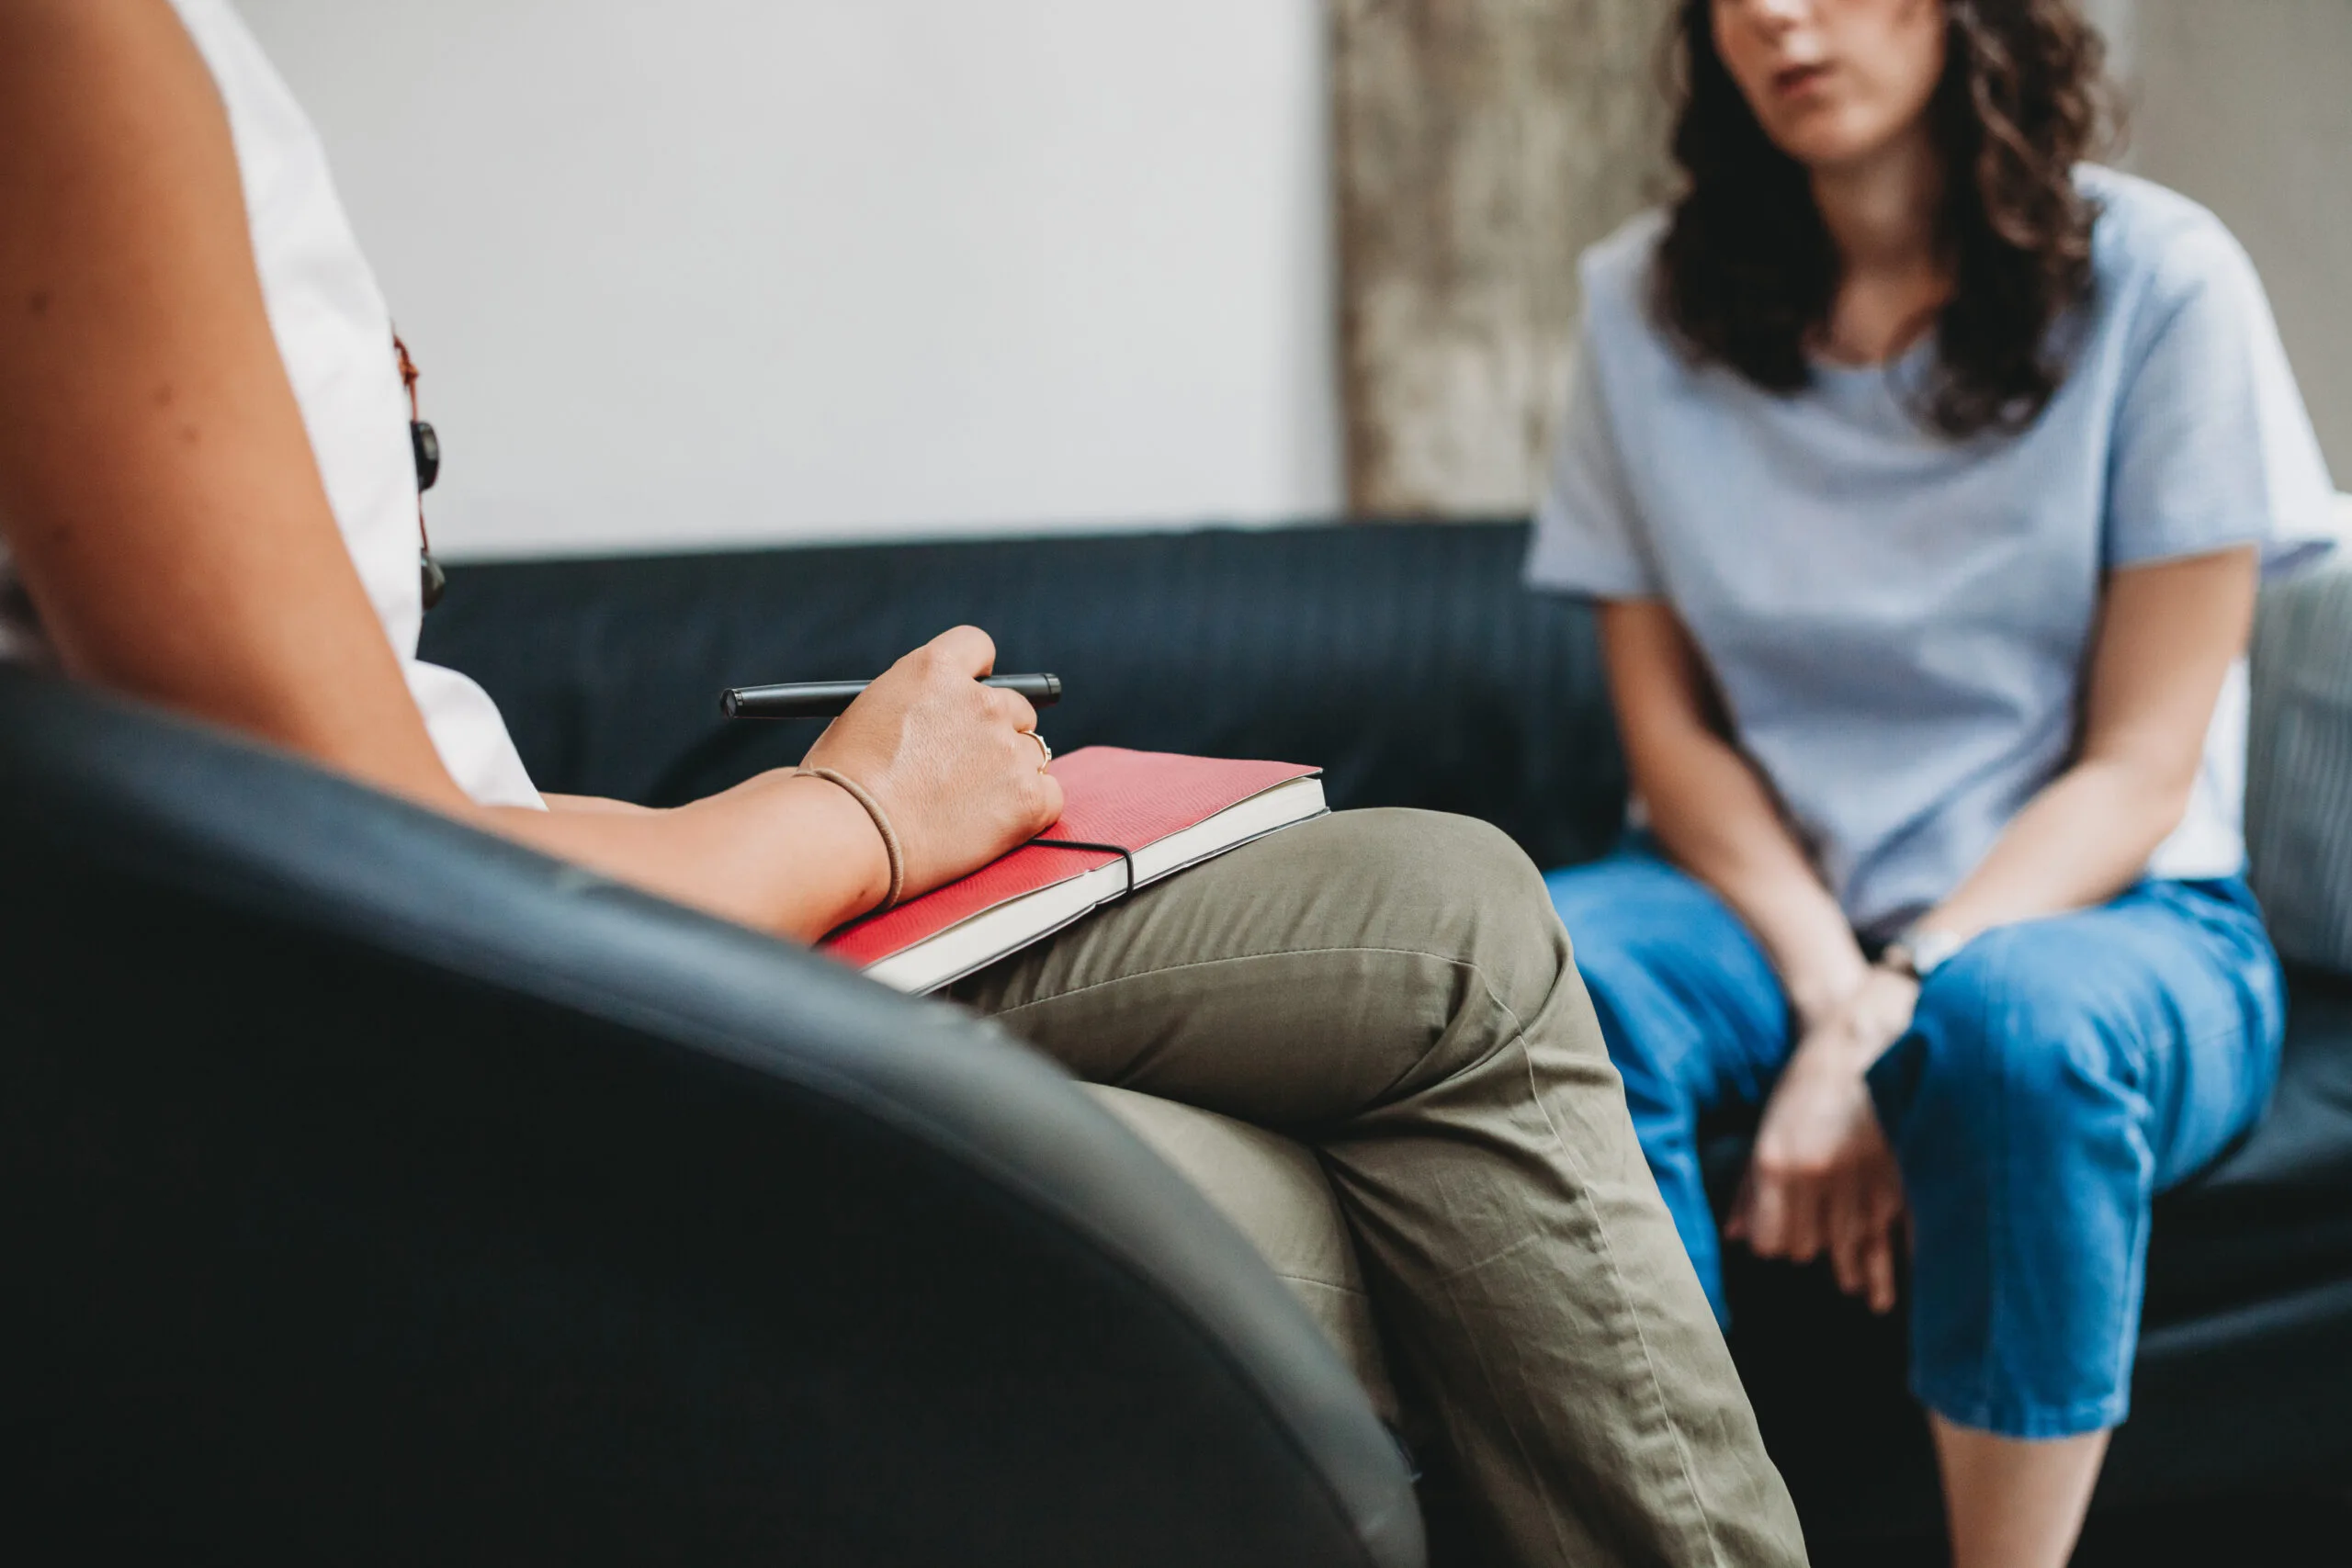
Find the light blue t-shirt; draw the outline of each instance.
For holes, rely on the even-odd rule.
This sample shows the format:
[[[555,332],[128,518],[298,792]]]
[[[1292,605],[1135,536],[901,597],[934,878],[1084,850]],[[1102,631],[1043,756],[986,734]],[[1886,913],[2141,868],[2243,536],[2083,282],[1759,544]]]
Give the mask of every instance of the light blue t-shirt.
[[[1887,936],[1950,894],[1981,862],[2007,824],[2069,761],[2105,573],[2258,541],[2274,569],[2325,550],[2334,490],[2252,263],[2216,218],[2187,198],[2134,177],[2086,166],[2078,182],[2104,208],[2094,231],[2095,289],[2059,331],[2073,346],[2066,382],[2032,428],[1960,443],[1924,428],[1905,394],[1932,366],[1932,337],[1891,368],[1819,367],[1814,387],[1790,397],[1761,390],[1722,366],[1693,366],[1649,312],[1649,272],[1664,218],[1651,213],[1590,250],[1581,264],[1587,312],[1571,402],[1527,567],[1533,586],[1609,599],[1665,599],[1687,626],[1722,690],[1738,743],[1768,779],[1849,920],[1866,933]],[[2188,815],[2150,862],[2150,875],[2224,877],[2241,871],[2247,688],[2242,662],[2222,695]]]

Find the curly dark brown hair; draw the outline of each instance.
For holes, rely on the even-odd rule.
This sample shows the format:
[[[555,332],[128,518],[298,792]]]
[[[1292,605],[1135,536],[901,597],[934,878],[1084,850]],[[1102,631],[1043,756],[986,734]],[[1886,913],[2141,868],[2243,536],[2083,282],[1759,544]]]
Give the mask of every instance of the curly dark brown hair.
[[[2053,329],[2092,288],[2091,235],[2098,208],[2075,188],[2074,166],[2098,149],[2114,122],[2102,38],[2070,0],[1947,0],[1947,64],[1927,114],[1946,173],[1938,241],[1953,270],[1955,288],[1939,316],[1937,368],[1913,394],[1922,421],[1953,439],[2030,427],[2063,384],[2066,362]],[[1711,0],[1684,0],[1671,44],[1681,104],[1670,145],[1687,180],[1657,255],[1655,306],[1662,321],[1699,360],[1723,363],[1763,389],[1792,394],[1812,382],[1807,347],[1828,324],[1842,265],[1815,204],[1807,170],[1770,141],[1713,46]]]

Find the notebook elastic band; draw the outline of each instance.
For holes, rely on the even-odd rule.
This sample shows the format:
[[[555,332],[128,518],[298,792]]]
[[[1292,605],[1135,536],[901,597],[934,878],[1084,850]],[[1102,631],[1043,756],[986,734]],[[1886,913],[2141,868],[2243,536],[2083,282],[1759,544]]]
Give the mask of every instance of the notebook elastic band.
[[[1121,845],[1081,841],[1037,839],[1031,840],[1032,847],[1037,847],[1112,853],[1117,855],[1125,864],[1126,874],[1126,887],[1110,902],[1131,896],[1136,887],[1136,873],[1132,852]]]

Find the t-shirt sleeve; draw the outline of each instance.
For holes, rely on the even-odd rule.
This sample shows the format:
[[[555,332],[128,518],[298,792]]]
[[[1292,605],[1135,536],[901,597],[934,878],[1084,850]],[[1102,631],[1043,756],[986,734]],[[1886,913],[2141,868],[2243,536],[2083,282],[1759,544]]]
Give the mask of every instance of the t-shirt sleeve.
[[[2105,542],[2106,564],[2112,570],[2257,543],[2271,570],[2293,567],[2327,551],[2334,537],[2334,486],[2254,265],[2237,243],[2217,225],[2177,241],[2152,302],[2153,328],[2122,385],[2112,456]]]
[[[1531,587],[1611,600],[1657,598],[1662,591],[1643,535],[1638,509],[1624,476],[1623,458],[1613,434],[1590,341],[1577,353],[1564,423],[1553,454],[1545,491],[1539,503],[1525,575]]]

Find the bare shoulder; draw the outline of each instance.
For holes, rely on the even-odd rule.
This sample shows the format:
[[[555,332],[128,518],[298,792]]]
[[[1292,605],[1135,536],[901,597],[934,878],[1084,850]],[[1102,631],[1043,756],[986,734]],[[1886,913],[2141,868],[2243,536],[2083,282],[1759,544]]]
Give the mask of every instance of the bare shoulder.
[[[171,0],[0,0],[0,78],[9,88],[0,98],[0,152],[17,158],[29,150],[88,146],[95,131],[111,130],[100,142],[135,143],[146,130],[174,118],[219,119],[221,110],[209,72]]]

